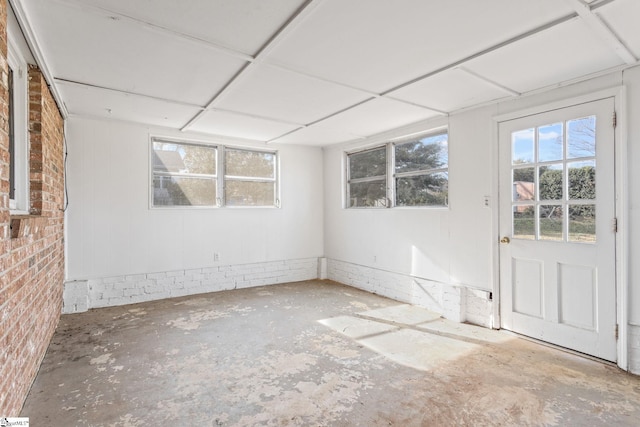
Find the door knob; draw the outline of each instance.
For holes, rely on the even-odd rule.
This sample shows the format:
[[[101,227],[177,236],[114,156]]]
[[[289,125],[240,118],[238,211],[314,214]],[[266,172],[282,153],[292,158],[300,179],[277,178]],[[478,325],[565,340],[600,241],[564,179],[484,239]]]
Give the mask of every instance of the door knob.
[[[500,239],[500,243],[507,244],[511,243],[510,242],[510,238],[505,236]]]

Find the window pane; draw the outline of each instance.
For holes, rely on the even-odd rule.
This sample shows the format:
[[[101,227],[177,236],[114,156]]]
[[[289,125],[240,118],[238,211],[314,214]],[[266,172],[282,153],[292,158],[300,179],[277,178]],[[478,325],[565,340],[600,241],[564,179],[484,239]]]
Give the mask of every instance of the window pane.
[[[225,181],[225,201],[227,206],[274,206],[275,200],[275,183],[271,182],[230,181]]]
[[[596,241],[595,210],[595,205],[569,205],[569,241],[577,242],[592,243]]]
[[[538,130],[539,162],[563,160],[563,123],[557,123],[539,127]]]
[[[568,158],[592,157],[595,156],[596,150],[596,142],[595,138],[596,126],[596,117],[593,116],[567,121],[567,132]]]
[[[532,163],[534,160],[534,129],[532,128],[512,133],[512,164],[517,165],[515,164]]]
[[[535,200],[535,168],[531,167],[529,168],[521,168],[513,170],[513,201],[522,201]]]
[[[420,176],[396,178],[396,204],[399,206],[448,206],[448,173],[434,173]]]
[[[383,146],[377,149],[351,154],[348,156],[349,162],[349,178],[354,179],[386,175],[386,147]]]
[[[384,180],[378,180],[380,181],[375,181],[355,183],[351,183],[349,186],[349,207],[386,207],[386,185]]]
[[[563,241],[563,208],[559,205],[542,205],[540,208],[540,240],[546,240]]]
[[[186,173],[216,175],[216,148],[209,146],[186,144],[154,141],[153,146],[153,172]]]
[[[216,179],[208,178],[176,177],[166,176],[154,176],[153,206],[214,206],[216,197]]]
[[[513,206],[513,237],[515,238],[533,240],[535,239],[535,209],[533,205],[521,206]]]
[[[540,200],[563,200],[563,168],[562,164],[555,164],[557,165],[540,166],[539,171],[539,176]]]
[[[448,166],[448,134],[441,134],[423,138],[419,140],[399,144],[395,146],[395,172],[399,173],[432,169],[445,168]]]
[[[276,154],[268,152],[240,150],[226,149],[225,154],[225,175],[230,176],[249,177],[268,178],[275,179],[275,162]]]
[[[568,164],[569,174],[569,200],[592,200],[596,198],[596,165],[595,161],[587,161],[583,162],[576,162]]]

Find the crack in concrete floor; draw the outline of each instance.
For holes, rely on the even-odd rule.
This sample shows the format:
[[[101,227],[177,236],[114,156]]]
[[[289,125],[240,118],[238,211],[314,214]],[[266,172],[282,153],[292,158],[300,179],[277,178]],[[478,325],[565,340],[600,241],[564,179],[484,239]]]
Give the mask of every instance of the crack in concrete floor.
[[[568,425],[640,425],[640,379],[610,366],[496,331],[452,322],[428,311],[330,282],[312,281],[192,296],[133,305],[92,310],[86,313],[63,316],[21,414],[35,425],[64,426],[140,426],[170,424],[193,426],[337,426]]]

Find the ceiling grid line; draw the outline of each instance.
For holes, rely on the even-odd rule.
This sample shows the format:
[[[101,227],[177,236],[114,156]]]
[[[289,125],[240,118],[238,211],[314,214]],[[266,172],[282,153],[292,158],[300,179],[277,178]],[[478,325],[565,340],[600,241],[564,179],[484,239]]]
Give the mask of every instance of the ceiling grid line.
[[[188,131],[190,127],[203,117],[205,113],[215,106],[233,87],[241,82],[255,65],[260,62],[265,55],[292,32],[299,23],[313,13],[317,5],[323,0],[307,0],[276,32],[273,36],[268,39],[255,56],[252,61],[247,64],[235,75],[231,79],[210,101],[204,108],[204,110],[199,113],[180,129],[182,131]]]
[[[634,55],[621,41],[618,37],[592,10],[589,4],[584,2],[583,0],[564,0],[574,8],[580,17],[601,40],[609,45],[612,50],[627,64],[633,64],[639,61]]]

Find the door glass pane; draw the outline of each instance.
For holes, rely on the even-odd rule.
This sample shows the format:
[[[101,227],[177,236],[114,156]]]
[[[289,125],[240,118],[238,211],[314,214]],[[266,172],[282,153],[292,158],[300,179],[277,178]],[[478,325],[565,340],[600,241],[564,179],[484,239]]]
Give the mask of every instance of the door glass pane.
[[[594,243],[596,240],[595,213],[595,205],[590,204],[588,205],[569,205],[569,241],[588,243]]]
[[[533,204],[531,205],[525,205],[513,206],[513,238],[535,240],[535,208]]]
[[[540,162],[555,161],[562,160],[563,156],[563,123],[549,124],[551,125],[542,126],[538,128],[538,150],[539,148],[538,158]]]
[[[539,215],[540,239],[544,240],[563,241],[563,209],[561,205],[541,205]]]
[[[513,201],[524,201],[535,200],[535,168],[531,167],[526,168],[513,169]]]
[[[590,161],[568,163],[569,195],[569,200],[594,200],[596,197],[596,163],[594,159]]]
[[[534,128],[519,131],[512,133],[512,164],[516,165],[517,164],[530,163],[534,162]]]
[[[539,169],[539,176],[540,200],[562,200],[563,196],[563,164],[553,164],[555,165],[541,166]]]
[[[583,157],[591,157],[595,156],[596,150],[596,142],[595,138],[596,132],[596,116],[588,116],[590,117],[581,118],[567,121],[567,152],[567,158],[571,159]]]

